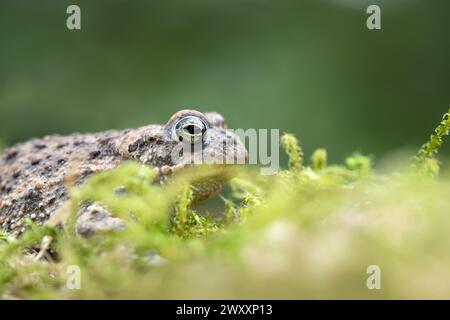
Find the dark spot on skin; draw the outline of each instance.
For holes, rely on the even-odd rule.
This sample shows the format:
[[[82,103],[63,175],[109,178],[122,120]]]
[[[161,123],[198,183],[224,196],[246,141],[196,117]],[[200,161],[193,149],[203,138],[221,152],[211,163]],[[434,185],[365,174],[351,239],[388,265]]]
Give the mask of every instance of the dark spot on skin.
[[[87,169],[84,169],[82,174],[84,175],[82,176],[86,176],[92,174],[94,171],[90,168],[86,168]]]
[[[48,200],[48,204],[51,205],[55,203],[56,199],[56,197],[52,197]]]
[[[145,139],[140,138],[128,146],[128,152],[132,153],[136,151],[139,147],[141,149],[143,148],[150,143],[152,143],[156,141],[156,138],[154,137],[148,137]]]
[[[97,150],[90,152],[89,157],[90,155],[90,159],[94,159],[98,157],[101,153],[101,151],[100,150]]]
[[[41,150],[47,147],[45,144],[41,143],[36,143],[32,146],[35,146],[33,147],[39,150]]]
[[[138,140],[128,146],[128,152],[133,153],[131,152],[135,152],[138,148],[140,141],[141,140]]]
[[[18,153],[18,151],[14,149],[6,150],[4,154],[5,154],[5,158],[7,161],[12,159],[16,157]]]
[[[138,140],[140,140],[139,147],[141,149],[143,148],[150,143],[152,143],[156,140],[155,139],[154,137],[150,137],[145,140],[141,139]]]
[[[32,165],[34,166],[35,165],[39,164],[41,161],[41,159],[37,158],[36,159],[32,159],[31,164]]]
[[[102,147],[108,144],[111,140],[111,138],[107,137],[109,138],[104,138],[100,139],[98,143],[99,143],[100,147]]]
[[[39,174],[42,178],[43,177],[47,176],[48,172],[49,171],[41,170],[40,169]]]
[[[39,198],[39,192],[35,189],[28,189],[28,190],[25,196],[28,199],[32,199]]]

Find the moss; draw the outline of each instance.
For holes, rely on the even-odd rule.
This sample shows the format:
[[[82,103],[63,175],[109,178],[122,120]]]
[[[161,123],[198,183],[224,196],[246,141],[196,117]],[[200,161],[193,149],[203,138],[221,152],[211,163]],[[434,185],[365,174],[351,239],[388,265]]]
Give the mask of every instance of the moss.
[[[449,135],[450,127],[450,108],[449,111],[444,114],[441,121],[435,130],[435,134],[431,135],[428,141],[424,144],[422,146],[415,157],[413,159],[413,166],[417,171],[417,169],[432,175],[437,175],[439,171],[439,164],[435,157],[439,150],[443,142],[445,136]]]
[[[319,171],[325,169],[327,166],[327,152],[325,149],[321,148],[316,150],[315,150],[311,157],[311,166],[314,171]]]
[[[282,142],[289,157],[289,169],[272,176],[262,176],[252,167],[237,168],[236,177],[229,182],[231,193],[224,199],[223,214],[220,218],[200,214],[189,204],[192,198],[191,183],[200,177],[217,174],[218,168],[198,167],[186,172],[165,185],[153,185],[154,170],[134,163],[128,163],[114,170],[93,176],[83,185],[70,190],[73,199],[62,215],[66,231],[51,226],[41,227],[31,225],[31,230],[18,240],[11,239],[4,233],[0,233],[0,290],[2,298],[194,298],[449,298],[450,284],[447,280],[450,275],[450,218],[447,198],[450,191],[450,172],[439,170],[435,157],[445,130],[438,128],[439,142],[434,137],[423,147],[416,159],[421,165],[405,171],[381,176],[374,171],[371,158],[357,154],[350,156],[343,165],[328,165],[326,151],[321,148],[312,154],[311,167],[302,163],[303,154],[294,135],[283,135]],[[73,234],[73,218],[78,206],[85,201],[100,201],[128,223],[127,230],[82,240]],[[378,265],[382,272],[382,290],[370,290],[366,287],[367,269],[371,265]],[[71,265],[78,265],[81,271],[81,290],[67,289],[67,269]],[[60,254],[36,261],[34,252],[40,251],[44,235],[51,236],[53,248]],[[126,186],[127,194],[116,193],[118,186]],[[423,173],[424,164],[433,174]]]
[[[294,135],[290,134],[284,134],[281,139],[281,142],[282,146],[286,152],[289,157],[289,168],[290,168],[297,173],[301,170],[302,166],[303,156],[303,152],[296,137]]]

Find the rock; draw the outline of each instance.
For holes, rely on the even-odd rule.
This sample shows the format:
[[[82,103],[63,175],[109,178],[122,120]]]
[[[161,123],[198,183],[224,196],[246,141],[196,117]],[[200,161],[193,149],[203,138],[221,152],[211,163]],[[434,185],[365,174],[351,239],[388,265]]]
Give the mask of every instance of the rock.
[[[94,203],[89,205],[81,210],[76,223],[76,230],[77,234],[87,238],[93,235],[98,233],[102,233],[114,231],[119,231],[125,229],[125,225],[123,221],[109,213],[105,208],[98,204]]]

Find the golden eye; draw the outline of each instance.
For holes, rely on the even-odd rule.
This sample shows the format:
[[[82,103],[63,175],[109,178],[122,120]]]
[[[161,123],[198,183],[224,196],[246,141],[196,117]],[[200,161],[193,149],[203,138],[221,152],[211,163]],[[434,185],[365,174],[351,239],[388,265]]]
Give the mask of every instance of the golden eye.
[[[179,141],[186,143],[195,144],[199,142],[203,141],[203,137],[205,133],[208,128],[207,124],[201,119],[197,117],[193,116],[188,116],[181,119],[176,123],[175,128],[175,133]]]

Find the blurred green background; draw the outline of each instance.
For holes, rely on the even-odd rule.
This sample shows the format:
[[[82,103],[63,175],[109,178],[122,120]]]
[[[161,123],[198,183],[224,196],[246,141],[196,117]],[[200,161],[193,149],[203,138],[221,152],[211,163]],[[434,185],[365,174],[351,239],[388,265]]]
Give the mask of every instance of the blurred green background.
[[[224,114],[231,128],[278,128],[282,131],[295,133],[302,141],[307,154],[317,147],[327,147],[332,162],[336,162],[354,151],[373,154],[378,158],[398,148],[419,148],[450,104],[450,1],[401,0],[395,1],[332,0],[290,1],[245,0],[135,1],[43,0],[39,1],[1,0],[0,6],[0,140],[7,145],[36,136],[54,133],[98,131],[113,128],[135,127],[153,123],[163,123],[179,108],[192,107],[205,111],[214,110]],[[366,6],[377,3],[382,9],[382,31],[369,31],[366,27]],[[82,31],[69,31],[66,27],[66,7],[71,4],[80,5],[82,12]],[[450,147],[445,144],[442,152],[450,155]]]

